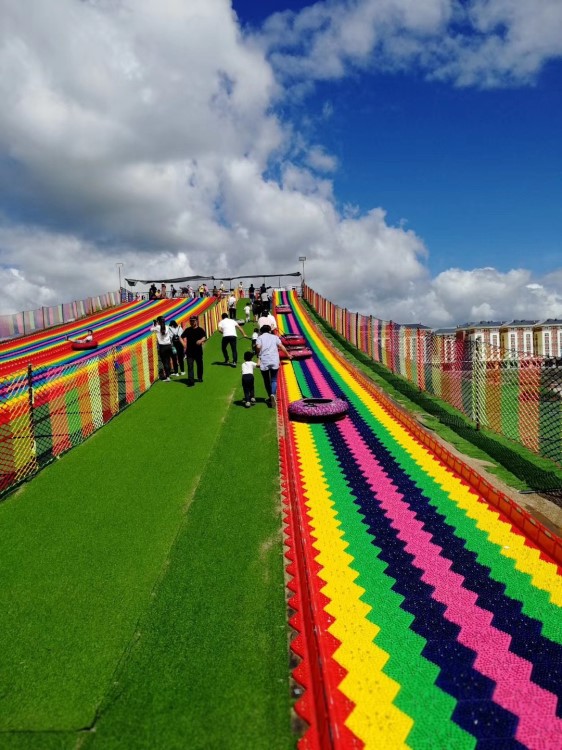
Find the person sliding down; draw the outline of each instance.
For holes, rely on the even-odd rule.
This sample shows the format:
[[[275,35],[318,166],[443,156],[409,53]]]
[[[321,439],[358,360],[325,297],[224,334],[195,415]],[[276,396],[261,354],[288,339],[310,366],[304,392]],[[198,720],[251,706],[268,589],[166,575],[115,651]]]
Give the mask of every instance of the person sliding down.
[[[85,335],[74,338],[67,337],[67,340],[72,343],[80,343],[78,344],[93,342],[93,330],[88,328]]]

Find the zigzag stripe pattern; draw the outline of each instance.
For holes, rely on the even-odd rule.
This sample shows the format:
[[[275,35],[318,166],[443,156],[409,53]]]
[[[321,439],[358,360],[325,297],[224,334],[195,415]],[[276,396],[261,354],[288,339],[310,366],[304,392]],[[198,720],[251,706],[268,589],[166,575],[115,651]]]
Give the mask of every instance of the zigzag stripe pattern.
[[[287,506],[287,532],[292,562],[287,573],[295,573],[298,549],[305,550],[292,601],[298,612],[291,622],[300,630],[298,652],[304,659],[294,677],[304,676],[305,694],[295,707],[311,726],[300,742],[299,748],[480,748],[562,748],[562,575],[554,560],[427,447],[392,414],[385,403],[319,335],[294,294],[277,296],[275,302],[292,305],[292,314],[279,316],[280,331],[304,334],[314,357],[284,365],[280,391],[281,408],[302,397],[346,398],[350,408],[346,419],[330,424],[293,423],[281,418],[284,452],[282,470]]]

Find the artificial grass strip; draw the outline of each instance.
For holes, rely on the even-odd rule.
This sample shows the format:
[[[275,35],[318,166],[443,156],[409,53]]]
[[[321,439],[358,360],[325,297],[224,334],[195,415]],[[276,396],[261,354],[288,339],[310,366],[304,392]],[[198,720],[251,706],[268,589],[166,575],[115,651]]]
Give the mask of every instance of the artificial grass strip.
[[[83,733],[69,732],[0,732],[0,747],[3,750],[80,750]]]
[[[155,603],[139,626],[139,639],[103,711],[95,735],[91,735],[87,747],[119,748],[122,735],[133,739],[134,748],[182,748],[277,749],[294,747],[294,739],[290,736],[282,545],[280,531],[280,502],[275,414],[261,403],[252,409],[232,408],[225,415],[224,429],[210,454],[184,527],[175,543],[168,570],[156,593]]]
[[[2,535],[1,552],[0,630],[6,635],[0,659],[0,674],[11,675],[0,699],[0,729],[67,729],[87,726],[93,721],[96,708],[104,694],[112,674],[164,564],[190,496],[192,478],[172,469],[177,451],[177,436],[185,432],[191,392],[180,383],[157,384],[148,398],[144,398],[84,444],[53,465],[0,507]],[[226,403],[219,393],[207,403],[208,425],[191,450],[193,474],[198,474],[217,435]]]
[[[257,445],[272,451],[273,462],[258,473],[271,501],[278,477],[274,414],[263,403],[251,410],[232,409],[241,420],[241,428],[225,432],[233,393],[241,395],[240,371],[219,365],[220,338],[215,335],[205,347],[205,383],[188,389],[183,379],[159,384],[91,439],[51,466],[0,506],[0,574],[4,582],[0,594],[0,624],[4,647],[0,652],[0,747],[35,748],[43,730],[81,729],[93,726],[101,703],[109,716],[112,703],[104,699],[117,671],[126,667],[129,651],[137,651],[137,624],[148,616],[169,573],[168,557],[176,539],[183,538],[191,563],[212,586],[217,577],[216,562],[196,560],[210,532],[205,515],[214,518],[212,504],[200,502],[199,532],[189,536],[192,495],[206,496],[200,478],[209,476],[209,457],[219,443],[223,448],[210,474],[215,477],[221,459],[239,455],[243,461],[233,475],[225,474],[218,497],[233,478],[245,501],[259,498],[253,454]],[[232,566],[223,544],[215,547],[231,577],[230,590],[238,605],[246,600],[257,605],[233,610],[258,643],[266,644],[275,678],[276,697],[265,701],[284,739],[276,740],[279,747],[290,746],[285,618],[280,537],[271,532],[258,560],[238,571]],[[226,634],[234,632],[224,607],[216,600],[216,610],[199,603],[199,627],[206,630],[206,616],[215,618]],[[272,575],[277,556],[279,587],[264,586],[257,597],[253,593],[249,568],[255,576]],[[244,670],[231,637],[221,668],[235,674]],[[191,685],[187,704],[197,706],[198,682],[182,675],[182,686]],[[253,515],[238,527],[240,547],[245,547],[245,533],[253,529]],[[268,520],[260,524],[260,530],[280,529],[280,519],[269,510]],[[105,730],[104,742],[133,747],[121,734],[117,739]],[[222,703],[224,712],[236,715],[240,697]],[[149,694],[142,710],[146,718],[157,701]],[[163,714],[158,711],[141,725],[156,727]],[[174,746],[150,733],[153,748]],[[212,682],[227,695],[218,668]],[[248,683],[257,657],[247,656]],[[189,606],[192,591],[183,591],[179,602]],[[223,720],[212,729],[216,735],[229,727]],[[252,703],[251,686],[246,683],[245,702]],[[265,442],[263,419],[273,432]],[[54,748],[64,735],[50,734]],[[253,718],[259,725],[260,702]],[[150,684],[156,695],[160,685]]]

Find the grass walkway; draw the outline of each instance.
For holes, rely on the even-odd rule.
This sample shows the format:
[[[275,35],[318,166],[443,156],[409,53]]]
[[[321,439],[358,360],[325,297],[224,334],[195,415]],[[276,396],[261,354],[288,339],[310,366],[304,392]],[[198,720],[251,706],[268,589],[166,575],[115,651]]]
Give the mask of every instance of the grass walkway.
[[[290,705],[275,415],[263,401],[249,411],[240,406],[240,371],[218,365],[220,341],[217,335],[206,344],[204,384],[188,389],[183,381],[161,383],[103,429],[0,504],[0,633],[0,745],[3,749],[138,748],[294,748],[290,727]]]

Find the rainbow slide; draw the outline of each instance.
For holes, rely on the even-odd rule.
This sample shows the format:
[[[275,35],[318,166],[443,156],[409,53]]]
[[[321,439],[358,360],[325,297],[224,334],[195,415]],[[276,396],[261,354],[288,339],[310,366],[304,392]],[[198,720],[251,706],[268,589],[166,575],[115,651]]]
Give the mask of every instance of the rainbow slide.
[[[281,332],[303,333],[314,356],[282,367],[279,410],[282,484],[285,508],[293,627],[298,633],[291,647],[303,659],[292,674],[305,690],[295,708],[310,726],[298,744],[301,750],[359,748],[424,750],[474,748],[485,750],[562,748],[562,542],[524,514],[513,501],[493,493],[484,481],[417,426],[323,339],[295,295],[278,295],[277,302],[291,305],[292,314],[278,316]],[[287,404],[305,397],[346,399],[350,408],[346,417],[337,422],[314,424],[288,421]]]
[[[144,339],[149,336],[153,319],[160,315],[164,315],[167,321],[174,319],[187,326],[187,318],[192,314],[200,315],[217,301],[213,297],[191,299],[180,298],[171,300],[131,302],[99,313],[79,321],[75,321],[53,329],[46,329],[34,334],[0,344],[0,378],[31,365],[34,371],[42,371],[75,363],[83,362],[112,348],[124,346]],[[67,339],[81,335],[88,329],[93,329],[94,338],[100,343],[95,350],[74,351]]]

